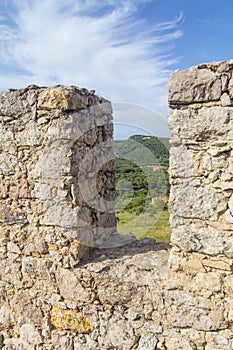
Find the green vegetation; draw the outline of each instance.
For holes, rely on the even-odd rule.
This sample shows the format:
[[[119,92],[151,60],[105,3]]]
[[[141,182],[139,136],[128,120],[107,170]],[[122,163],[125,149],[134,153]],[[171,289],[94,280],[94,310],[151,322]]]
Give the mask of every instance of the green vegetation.
[[[148,237],[153,237],[158,241],[162,241],[166,242],[170,240],[169,216],[167,208],[167,202],[163,200],[169,196],[169,187],[167,167],[169,163],[169,139],[159,139],[155,137],[150,137],[139,135],[133,135],[130,139],[122,141],[116,141],[115,146],[118,157],[116,163],[117,193],[118,201],[116,208],[116,213],[118,221],[118,230],[124,234],[134,234],[137,238]],[[156,170],[153,170],[152,166],[157,166]],[[152,198],[154,199],[152,205]]]
[[[145,237],[155,238],[157,242],[170,242],[171,229],[169,223],[169,214],[167,209],[164,209],[160,214],[158,218],[151,226],[147,231],[144,226],[139,226],[137,222],[134,223],[133,220],[136,219],[137,215],[126,211],[119,212],[117,215],[118,223],[118,231],[123,234],[130,234],[135,235],[138,239]]]
[[[119,141],[115,141],[115,148],[118,154],[123,155],[129,159],[133,160],[137,165],[146,166],[148,165],[169,166],[169,152],[170,146],[168,138],[159,138],[150,136],[134,135],[127,140]]]

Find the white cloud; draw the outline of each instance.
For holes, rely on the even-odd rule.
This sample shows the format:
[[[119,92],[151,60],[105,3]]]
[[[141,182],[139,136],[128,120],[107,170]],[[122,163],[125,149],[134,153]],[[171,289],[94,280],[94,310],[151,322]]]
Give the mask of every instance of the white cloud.
[[[157,24],[152,27],[147,25],[146,20],[138,18],[137,5],[147,2],[142,0],[121,0],[117,1],[109,0],[45,0],[12,0],[10,13],[12,24],[7,26],[5,22],[0,26],[0,61],[4,63],[4,67],[0,65],[1,90],[13,87],[21,87],[28,84],[47,85],[61,84],[74,85],[95,89],[99,93],[115,102],[137,103],[161,112],[166,111],[166,85],[169,65],[172,61],[171,57],[161,50],[161,43],[165,44],[180,37],[182,33],[176,28],[182,20],[182,14],[172,21]],[[11,74],[4,72],[5,67],[11,67]]]
[[[127,134],[129,136],[135,134],[145,134],[153,136],[164,136],[168,137],[169,135],[167,120],[162,116],[158,113],[153,110],[135,104],[121,103],[113,103],[114,114],[115,126],[115,139],[127,138]]]

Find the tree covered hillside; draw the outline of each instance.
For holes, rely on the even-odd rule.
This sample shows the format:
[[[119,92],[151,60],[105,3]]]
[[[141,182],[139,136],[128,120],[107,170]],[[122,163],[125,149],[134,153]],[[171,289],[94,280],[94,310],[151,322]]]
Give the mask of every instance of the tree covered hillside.
[[[135,135],[124,141],[116,141],[115,144],[117,156],[116,165],[117,193],[122,205],[124,202],[128,204],[124,207],[125,211],[140,213],[144,208],[154,197],[163,198],[169,196],[169,188],[167,167],[169,163],[169,140],[164,138],[162,143],[157,137],[151,137],[140,135]]]
[[[137,165],[141,165],[143,166],[147,165],[151,165],[169,166],[169,152],[170,146],[168,138],[161,138],[150,136],[138,135],[134,135],[127,140],[119,141],[115,141],[115,148],[117,152],[120,156],[127,156],[127,159],[134,161]]]
[[[169,215],[167,209],[167,199],[169,196],[169,181],[168,176],[169,154],[169,139],[138,135],[134,135],[127,140],[121,141],[115,141],[116,163],[117,197],[116,213],[118,221],[118,227],[122,233],[135,235],[139,238],[145,236],[153,237],[162,241],[169,241],[170,236],[170,232],[168,228],[168,221]]]

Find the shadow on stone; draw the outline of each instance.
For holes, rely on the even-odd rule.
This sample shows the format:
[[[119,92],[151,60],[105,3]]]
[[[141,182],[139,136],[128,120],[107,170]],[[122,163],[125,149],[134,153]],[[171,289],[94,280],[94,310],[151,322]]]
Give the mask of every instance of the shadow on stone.
[[[161,250],[165,250],[169,251],[171,249],[171,245],[168,243],[156,243],[156,240],[152,238],[143,238],[139,240],[136,239],[132,241],[132,237],[128,236],[118,235],[117,239],[125,241],[125,244],[120,246],[119,241],[117,242],[116,246],[105,248],[93,248],[89,253],[89,254],[84,257],[78,266],[80,267],[84,266],[90,263],[99,262],[109,260],[120,259],[126,257],[131,257],[140,254],[144,254],[148,252],[152,252]],[[127,239],[131,238],[130,243],[127,243]]]

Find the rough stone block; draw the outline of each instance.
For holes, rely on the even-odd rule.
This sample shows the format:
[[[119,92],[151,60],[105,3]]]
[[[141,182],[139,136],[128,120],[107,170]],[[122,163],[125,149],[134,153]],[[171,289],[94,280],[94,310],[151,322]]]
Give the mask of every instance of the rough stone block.
[[[74,332],[81,333],[88,333],[92,330],[90,325],[82,314],[82,313],[75,310],[61,309],[57,307],[53,306],[50,313],[51,318],[51,322],[56,329],[63,330],[70,330]]]
[[[222,85],[221,80],[217,77],[215,73],[209,69],[205,68],[194,67],[185,71],[176,71],[171,75],[168,89],[169,95],[169,103],[171,107],[178,105],[184,105],[192,103],[203,102],[215,101],[220,99],[222,90]]]
[[[195,141],[204,143],[215,140],[223,141],[228,140],[232,141],[233,137],[233,107],[226,107],[224,108],[216,106],[210,107],[203,106],[203,108],[197,109],[185,109],[183,110],[177,109],[170,111],[168,120],[172,138],[174,134],[180,137],[184,143],[195,144]]]

